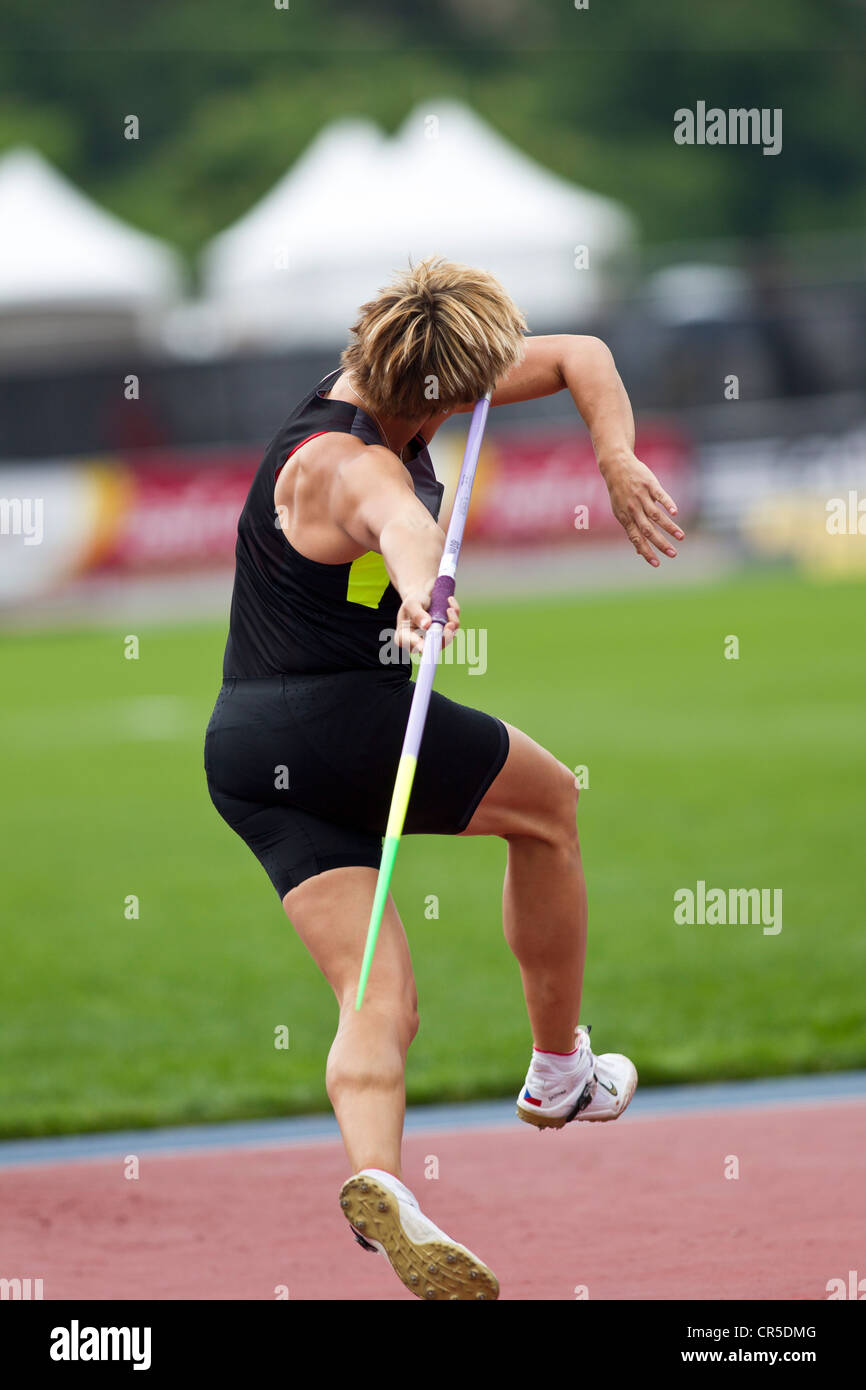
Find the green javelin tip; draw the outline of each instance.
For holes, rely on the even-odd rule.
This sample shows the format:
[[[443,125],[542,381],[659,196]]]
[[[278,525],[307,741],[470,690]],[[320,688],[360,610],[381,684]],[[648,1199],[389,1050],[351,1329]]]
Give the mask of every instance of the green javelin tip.
[[[379,929],[387,898],[396,855],[400,841],[399,837],[387,837],[384,841],[381,865],[377,881],[370,921],[356,998],[355,1010],[360,1010],[372,962]]]
[[[369,974],[385,904],[387,899],[397,851],[404,824],[417,762],[417,757],[404,753],[400,759],[383,846],[382,858],[377,880],[355,1005],[356,1011],[360,1010]]]

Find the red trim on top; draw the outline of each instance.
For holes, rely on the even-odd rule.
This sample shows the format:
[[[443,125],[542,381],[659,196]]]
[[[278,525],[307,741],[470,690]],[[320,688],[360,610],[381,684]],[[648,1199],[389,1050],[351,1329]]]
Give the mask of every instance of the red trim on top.
[[[567,1053],[555,1052],[539,1049],[534,1046],[534,1051],[542,1053],[542,1055],[569,1056],[574,1055],[579,1050],[579,1046]]]
[[[322,430],[314,433],[308,436],[293,447],[282,464],[275,470],[275,482],[278,477],[280,472],[294,452],[308,442],[313,439],[320,436],[335,431]]]

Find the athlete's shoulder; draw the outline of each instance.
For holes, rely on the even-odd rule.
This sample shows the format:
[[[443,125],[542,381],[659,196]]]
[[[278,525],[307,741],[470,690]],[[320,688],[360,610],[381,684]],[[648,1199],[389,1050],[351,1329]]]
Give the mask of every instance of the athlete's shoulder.
[[[381,444],[365,442],[347,435],[345,441],[333,457],[335,481],[342,486],[349,486],[355,489],[375,487],[378,481],[387,485],[395,480],[411,484],[411,476],[406,466],[393,451]]]

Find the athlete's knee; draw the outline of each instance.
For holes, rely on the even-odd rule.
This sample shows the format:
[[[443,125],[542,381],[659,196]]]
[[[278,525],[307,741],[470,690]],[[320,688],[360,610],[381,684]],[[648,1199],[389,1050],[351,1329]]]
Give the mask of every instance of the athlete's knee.
[[[383,1061],[380,1056],[367,1057],[357,1052],[348,1056],[329,1057],[326,1069],[326,1089],[332,1103],[348,1093],[369,1092],[388,1092],[400,1085],[405,1071],[396,1055],[391,1062]]]
[[[497,780],[480,806],[467,833],[499,835],[510,843],[523,839],[547,842],[573,850],[578,842],[576,822],[578,787],[574,773],[548,751],[513,729],[511,751],[501,783]]]
[[[363,1031],[358,1026],[359,1015],[354,1006],[354,998],[341,1015],[340,1026],[328,1057],[326,1072],[326,1087],[331,1100],[348,1092],[387,1092],[403,1084],[406,1054],[418,1027],[417,1010],[408,1006],[383,1008],[365,998],[361,1013],[365,1015]]]
[[[340,1002],[340,1021],[338,1037],[348,1031],[355,1033],[359,1026],[366,1030],[372,1027],[379,1038],[392,1040],[406,1052],[417,1034],[419,1026],[418,1000],[414,980],[396,983],[394,987],[380,992],[368,986],[361,1011],[355,1009],[357,982],[351,988]]]
[[[559,848],[571,851],[577,847],[577,809],[579,793],[575,777],[571,769],[557,760],[552,764],[544,802],[544,813],[540,828],[541,836]]]
[[[403,1001],[397,1015],[397,1027],[407,1049],[418,1033],[419,1025],[419,1017],[417,996],[414,984]]]

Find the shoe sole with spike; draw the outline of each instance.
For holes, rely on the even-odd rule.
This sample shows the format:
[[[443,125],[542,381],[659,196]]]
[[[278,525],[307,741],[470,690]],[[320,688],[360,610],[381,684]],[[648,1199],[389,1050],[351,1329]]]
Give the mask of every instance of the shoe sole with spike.
[[[341,1210],[354,1230],[376,1249],[385,1254],[397,1275],[408,1289],[419,1298],[428,1301],[492,1301],[499,1297],[499,1284],[493,1272],[466,1248],[441,1233],[429,1241],[417,1241],[407,1231],[401,1221],[398,1198],[384,1184],[371,1177],[354,1175],[343,1185],[340,1195]],[[420,1221],[429,1220],[419,1212]]]

